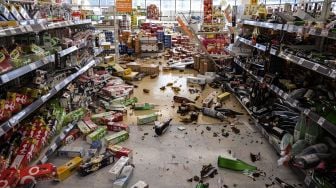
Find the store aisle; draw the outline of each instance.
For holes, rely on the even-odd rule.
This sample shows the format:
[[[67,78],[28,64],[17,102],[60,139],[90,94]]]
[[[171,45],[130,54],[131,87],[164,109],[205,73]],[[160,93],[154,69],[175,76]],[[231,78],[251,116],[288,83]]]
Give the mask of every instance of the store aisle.
[[[133,159],[135,167],[134,172],[128,187],[140,180],[144,180],[153,188],[186,188],[195,187],[196,182],[188,182],[187,179],[200,175],[200,171],[203,165],[211,164],[217,168],[217,159],[218,155],[224,155],[231,151],[234,156],[248,163],[256,166],[261,170],[265,172],[266,176],[257,177],[253,179],[241,173],[225,169],[218,169],[219,174],[212,178],[205,179],[205,182],[209,182],[211,188],[218,188],[218,181],[219,177],[227,187],[253,187],[258,188],[265,187],[265,184],[271,184],[276,176],[289,183],[299,185],[301,181],[290,169],[283,167],[277,167],[277,161],[278,157],[275,153],[273,149],[257,130],[248,123],[249,115],[244,115],[235,119],[229,118],[228,121],[221,122],[215,119],[200,115],[197,124],[183,124],[179,122],[179,117],[176,112],[178,105],[177,103],[173,109],[173,100],[174,93],[169,86],[163,92],[160,88],[170,82],[174,83],[174,86],[181,86],[181,91],[178,95],[194,99],[198,94],[189,94],[189,88],[186,83],[186,76],[196,72],[187,69],[185,72],[174,71],[166,72],[161,72],[159,77],[150,80],[149,76],[138,82],[135,82],[138,86],[133,95],[137,97],[140,102],[149,102],[158,105],[155,110],[163,115],[158,119],[161,121],[171,117],[173,118],[172,127],[162,136],[156,138],[152,125],[148,125],[140,126],[136,125],[136,115],[149,112],[142,111],[141,113],[129,111],[124,121],[130,125],[130,138],[126,141],[120,144],[128,148],[133,149]],[[112,187],[112,182],[109,177],[108,171],[112,166],[108,166],[85,177],[81,177],[76,174],[62,182],[55,184],[51,182],[42,182],[37,185],[38,188],[54,187],[61,188],[75,188],[79,187],[102,188]],[[230,97],[223,106],[247,114],[233,96]],[[253,163],[250,158],[250,152],[255,153],[261,153],[261,160]],[[207,86],[201,94],[201,98],[197,102],[199,105],[203,98],[213,90]],[[88,148],[89,146],[84,140],[78,139],[72,146],[82,146]],[[50,161],[57,166],[65,163],[67,161],[55,157]],[[233,126],[241,131],[237,134],[232,131],[231,126]],[[150,89],[150,94],[143,93],[143,89]],[[178,130],[180,126],[186,127],[184,131]],[[226,137],[222,135],[222,131],[230,134]],[[279,187],[277,184],[269,187]]]

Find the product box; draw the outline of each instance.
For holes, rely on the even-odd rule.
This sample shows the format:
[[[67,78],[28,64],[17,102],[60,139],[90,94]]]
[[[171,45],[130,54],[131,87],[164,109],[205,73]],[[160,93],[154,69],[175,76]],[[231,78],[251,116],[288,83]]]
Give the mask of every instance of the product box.
[[[140,67],[141,65],[139,63],[135,62],[131,62],[126,64],[127,68],[129,68],[133,71],[135,72],[139,72],[140,71]]]
[[[85,121],[84,122],[87,126],[88,127],[89,127],[91,131],[93,131],[97,129],[98,127],[98,125],[94,123],[91,119],[87,118],[83,120]]]
[[[71,130],[66,136],[63,140],[62,143],[63,141],[63,145],[67,145],[73,143],[76,139],[80,137],[80,130],[76,128],[76,129]]]
[[[94,140],[95,141],[102,139],[106,134],[107,132],[107,128],[106,126],[102,126],[100,127],[95,131],[86,136],[86,141],[91,144]]]
[[[129,126],[126,124],[118,122],[108,122],[107,125],[107,129],[110,131],[118,132],[124,130],[128,132],[129,132]]]
[[[113,183],[113,188],[126,188],[127,185],[133,173],[133,168],[134,170],[133,166],[129,165],[127,166],[125,166],[119,176]]]
[[[129,135],[128,132],[123,130],[123,131],[118,132],[111,135],[108,135],[104,137],[105,141],[105,143],[109,145],[112,144],[116,144],[124,141],[128,139]]]
[[[187,83],[195,84],[199,84],[203,85],[206,84],[206,78],[198,77],[194,77],[191,76],[187,77]]]
[[[110,176],[112,181],[115,181],[120,175],[124,167],[125,166],[129,164],[130,164],[130,158],[126,157],[124,157],[124,156],[120,158],[112,167],[109,171]]]
[[[88,133],[92,132],[90,128],[82,121],[79,121],[77,124],[78,129],[79,127],[80,132],[81,132],[85,135],[90,134]]]
[[[198,74],[197,77],[198,78],[202,78],[206,80],[206,83],[212,83],[215,77],[214,76],[210,76]]]
[[[56,174],[56,168],[53,164],[49,163],[45,163],[45,164],[38,165],[20,169],[20,180],[19,184],[21,185],[25,185],[30,183],[34,183],[39,181],[53,179]]]
[[[203,101],[203,107],[209,107],[210,109],[211,105],[211,104],[214,99],[217,95],[217,92],[215,91],[211,92]]]
[[[19,171],[17,169],[13,168],[8,168],[1,172],[0,177],[0,187],[3,188],[15,188],[19,182],[20,178]]]
[[[87,160],[82,164],[80,166],[78,170],[78,171],[81,176],[85,176],[100,169],[113,163],[114,163],[114,156],[108,151],[104,153],[97,156],[95,156]]]
[[[107,112],[105,112],[97,114],[92,115],[91,117],[92,121],[98,124],[102,124],[102,120],[103,118],[111,116],[115,114],[117,112],[111,111]]]
[[[57,178],[54,180],[61,181],[62,181],[66,179],[74,173],[76,172],[76,171],[79,167],[83,161],[81,157],[76,157],[74,158],[65,164],[57,168]]]
[[[84,153],[84,149],[85,148],[81,147],[64,146],[62,147],[58,150],[58,156],[63,157],[67,157],[71,158],[78,157],[84,157],[85,151]]]
[[[217,100],[219,101],[223,101],[229,98],[230,94],[231,93],[225,92],[217,96]]]
[[[151,114],[139,116],[137,116],[137,124],[140,125],[141,125],[153,122],[157,120],[158,119],[158,115],[155,113],[153,113]]]
[[[103,124],[105,125],[109,123],[110,122],[118,122],[123,120],[123,114],[118,112],[111,116],[105,117],[101,119],[102,123]]]
[[[139,180],[141,181],[139,181],[135,184],[132,186],[130,187],[133,188],[149,188],[149,186],[146,182]]]
[[[140,72],[144,73],[148,75],[159,74],[160,70],[159,69],[159,65],[151,64],[144,64],[140,66]]]
[[[123,156],[127,157],[131,159],[132,159],[133,155],[132,150],[122,146],[110,144],[106,148],[106,150],[110,151],[116,158],[121,158]]]
[[[33,154],[35,149],[35,145],[30,142],[32,142],[31,139],[27,139],[22,142],[20,147],[18,151],[16,156],[11,165],[11,168],[14,168],[19,169],[27,166],[32,159],[33,158]]]

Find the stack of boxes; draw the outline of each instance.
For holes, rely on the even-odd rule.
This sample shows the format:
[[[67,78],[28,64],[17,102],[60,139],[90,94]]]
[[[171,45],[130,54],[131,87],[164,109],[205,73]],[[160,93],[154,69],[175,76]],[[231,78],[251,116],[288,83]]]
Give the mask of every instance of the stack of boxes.
[[[164,35],[164,47],[167,48],[172,48],[172,35]]]

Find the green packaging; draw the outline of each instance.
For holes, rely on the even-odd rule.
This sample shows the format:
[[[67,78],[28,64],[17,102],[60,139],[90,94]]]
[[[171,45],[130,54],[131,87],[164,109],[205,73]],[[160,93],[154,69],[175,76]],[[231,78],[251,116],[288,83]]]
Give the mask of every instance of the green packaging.
[[[94,140],[95,141],[102,139],[105,136],[107,132],[107,127],[105,126],[101,126],[103,127],[100,127],[96,130],[88,135],[87,134],[86,141],[91,144]]]
[[[78,109],[68,113],[65,117],[64,122],[66,124],[74,121],[78,121],[83,118],[86,112],[87,111],[83,108],[80,108]]]
[[[97,114],[92,115],[91,117],[92,121],[96,123],[97,124],[102,124],[101,119],[105,117],[109,117],[114,115],[116,112],[112,111],[108,111],[110,112],[105,112]]]
[[[218,156],[218,167],[223,168],[225,168],[237,171],[243,171],[248,170],[253,171],[257,169],[255,166],[250,165],[243,161],[238,159],[231,159],[220,156]]]
[[[83,121],[79,121],[77,125],[78,129],[79,127],[80,132],[81,132],[86,135],[90,133],[91,131],[91,130]]]
[[[105,136],[105,143],[109,145],[111,144],[112,145],[117,144],[128,139],[129,135],[128,132],[123,130],[123,131],[118,132],[111,135],[109,135]]]
[[[140,125],[141,125],[153,122],[157,120],[158,119],[158,115],[155,113],[151,113],[151,114],[139,116],[137,118],[137,124]]]

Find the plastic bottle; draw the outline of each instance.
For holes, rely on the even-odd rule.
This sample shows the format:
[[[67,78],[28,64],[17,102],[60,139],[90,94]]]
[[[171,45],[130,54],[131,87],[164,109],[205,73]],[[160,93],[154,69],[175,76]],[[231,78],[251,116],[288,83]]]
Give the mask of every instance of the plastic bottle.
[[[160,136],[161,135],[167,130],[169,126],[171,121],[172,121],[172,118],[167,121],[159,124],[155,126],[155,133]]]

